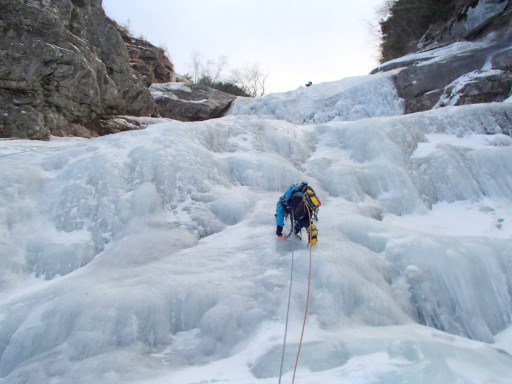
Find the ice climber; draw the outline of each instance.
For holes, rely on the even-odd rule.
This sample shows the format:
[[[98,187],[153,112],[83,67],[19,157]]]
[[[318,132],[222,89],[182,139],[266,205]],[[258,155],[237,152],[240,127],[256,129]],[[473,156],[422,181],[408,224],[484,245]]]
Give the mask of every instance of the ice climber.
[[[314,222],[318,221],[317,217],[318,209],[321,204],[313,189],[309,186],[307,182],[303,182],[292,185],[278,200],[275,214],[277,227],[276,231],[276,235],[283,240],[288,238],[292,232],[301,240],[301,232],[302,228],[306,228],[308,235],[308,245],[313,246],[317,245],[317,239],[318,231]],[[285,219],[289,214],[291,218],[292,228],[288,235],[283,235],[283,230]]]

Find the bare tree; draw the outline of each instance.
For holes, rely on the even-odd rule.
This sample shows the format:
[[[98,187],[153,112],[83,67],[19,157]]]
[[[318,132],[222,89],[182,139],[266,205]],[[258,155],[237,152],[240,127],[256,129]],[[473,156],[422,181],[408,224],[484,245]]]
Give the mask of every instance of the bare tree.
[[[390,15],[390,11],[393,6],[395,2],[395,0],[384,0],[383,4],[377,9],[377,15],[378,15],[380,19],[385,19]]]
[[[225,80],[225,72],[229,66],[227,56],[222,55],[216,60],[209,60],[204,64],[200,54],[195,50],[191,57],[191,78],[194,83],[200,83],[204,85],[210,86],[218,85]],[[246,94],[252,97],[263,96],[265,93],[265,83],[268,75],[263,72],[258,63],[246,65],[240,69],[232,69],[230,78],[227,81],[241,90]]]
[[[201,75],[202,61],[200,53],[198,51],[194,51],[191,56],[192,61],[190,65],[191,65],[192,76],[191,74],[191,76],[194,83],[197,83]]]
[[[223,72],[228,65],[228,58],[224,55],[220,55],[217,61],[209,60],[206,66],[202,75],[203,78],[208,78],[213,83],[219,82],[222,77]]]
[[[261,69],[259,63],[253,63],[255,64],[250,64],[240,69],[236,69],[232,71],[233,82],[239,86],[249,95],[252,97],[264,96],[265,92],[265,84],[268,74],[265,74]]]
[[[375,58],[378,60],[380,57],[380,49],[382,41],[382,34],[381,27],[380,23],[387,18],[390,14],[390,10],[395,0],[383,0],[383,3],[374,9],[374,18],[365,20],[366,27],[368,32],[369,40],[369,44],[374,48],[375,54]]]
[[[205,85],[210,85],[219,81],[222,77],[228,65],[228,60],[227,56],[223,55],[219,56],[218,60],[209,60],[205,63],[202,58],[199,52],[194,51],[191,56],[191,63],[190,63],[192,75],[192,79],[194,83],[204,82],[208,83]]]

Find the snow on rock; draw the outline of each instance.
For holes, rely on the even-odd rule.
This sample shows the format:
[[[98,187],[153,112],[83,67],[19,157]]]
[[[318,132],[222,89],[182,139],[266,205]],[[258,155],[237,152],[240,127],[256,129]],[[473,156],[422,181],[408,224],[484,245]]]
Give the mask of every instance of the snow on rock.
[[[440,62],[446,61],[454,56],[463,56],[468,54],[475,50],[487,47],[487,42],[482,42],[460,41],[447,45],[424,50],[408,54],[398,58],[385,62],[380,67],[375,68],[373,72],[387,71],[392,69],[403,68],[413,64],[420,66],[424,66]]]
[[[477,82],[481,79],[489,78],[494,77],[498,77],[504,73],[500,70],[478,70],[467,73],[461,76],[445,87],[444,93],[443,93],[434,107],[435,108],[457,105],[458,101],[463,95],[465,89],[468,85],[472,83]]]
[[[508,3],[507,1],[480,0],[473,6],[469,7],[465,16],[459,20],[457,20],[451,28],[451,34],[455,36],[459,36],[466,38],[478,31],[491,22],[493,18],[502,13],[505,8],[507,7]]]

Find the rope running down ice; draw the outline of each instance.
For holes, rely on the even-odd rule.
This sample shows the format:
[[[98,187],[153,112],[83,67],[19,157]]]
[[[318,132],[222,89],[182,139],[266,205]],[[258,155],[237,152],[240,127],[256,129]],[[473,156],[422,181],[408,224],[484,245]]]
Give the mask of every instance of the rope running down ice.
[[[281,384],[281,381],[284,361],[286,346],[288,328],[289,316],[291,298],[293,278],[294,260],[294,240],[292,236],[291,249],[291,266],[290,279],[288,300],[285,325],[284,338],[282,352],[280,369],[279,378],[279,384]],[[293,225],[294,221],[293,218],[293,213],[290,213],[291,229],[290,235],[293,231]]]
[[[312,262],[312,246],[309,246],[309,261],[308,284],[304,317],[300,339],[295,363],[292,380],[292,384],[294,384],[300,355],[304,332],[307,319],[309,304],[311,280]],[[294,250],[293,241],[292,239],[291,254],[291,267],[289,291],[284,336],[279,377],[279,384],[281,384],[282,373],[283,369],[285,354],[287,337],[290,306],[293,279],[294,259]],[[311,232],[312,217],[310,209],[306,205],[309,218],[309,227]],[[291,216],[291,220],[292,232],[294,223],[293,216]],[[312,237],[310,233],[308,237]]]
[[[308,282],[308,286],[307,290],[306,303],[304,317],[302,328],[295,365],[292,380],[292,384],[296,383],[295,382],[296,371],[297,369],[300,355],[303,338],[307,317],[308,313],[310,293],[311,282],[312,260],[312,246],[308,244],[309,246],[309,261]],[[311,241],[312,233],[311,235],[312,230],[311,226],[312,222],[311,212],[308,206],[306,205],[309,217],[309,241]]]

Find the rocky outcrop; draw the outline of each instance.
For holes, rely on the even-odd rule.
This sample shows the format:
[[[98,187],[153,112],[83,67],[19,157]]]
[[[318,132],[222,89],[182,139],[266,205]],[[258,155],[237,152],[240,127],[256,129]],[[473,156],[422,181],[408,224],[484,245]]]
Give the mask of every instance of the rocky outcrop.
[[[113,134],[121,132],[128,131],[144,129],[151,125],[160,123],[168,121],[168,119],[161,118],[157,117],[137,116],[121,115],[113,116],[106,119],[101,119],[98,123],[98,131],[99,135],[104,135]]]
[[[438,52],[443,49],[431,51],[427,60],[422,59],[406,67],[394,76],[394,82],[400,97],[404,99],[406,114],[431,109],[436,106],[471,104],[477,102],[499,102],[507,98],[512,84],[512,55],[509,47],[511,43],[510,37],[505,41],[483,45],[477,44],[457,49],[455,53],[444,56]]]
[[[205,120],[222,116],[227,110],[236,96],[231,95],[202,85],[189,83],[167,83],[165,84],[155,84],[151,85],[150,90],[155,100],[157,107],[157,111],[160,116],[181,121],[198,121]]]
[[[133,69],[137,71],[141,75],[143,80],[148,87],[154,83],[167,83],[176,80],[176,75],[173,64],[167,57],[163,49],[157,47],[142,39],[132,37],[126,29],[116,24],[116,26],[122,37],[128,50],[130,63]]]
[[[432,48],[441,45],[449,44],[457,41],[468,40],[474,40],[492,33],[505,34],[510,30],[510,22],[512,15],[510,0],[473,0],[459,11],[456,16],[446,23],[432,26],[422,38],[416,47],[420,49]]]
[[[114,24],[105,16],[100,0],[0,0],[1,15],[0,27],[0,137],[12,137],[38,139],[45,139],[52,135],[62,136],[69,135],[88,137],[98,135],[98,121],[106,116],[122,114],[135,115],[149,115],[153,113],[154,103],[148,90],[137,73],[130,68],[127,49]]]
[[[422,111],[441,106],[503,101],[507,98],[512,85],[512,16],[512,0],[481,0],[474,2],[462,10],[456,17],[445,24],[433,27],[419,43],[417,52],[400,59],[393,60],[382,65],[372,72],[386,71],[403,67],[393,78],[399,95],[404,101],[406,113]]]

